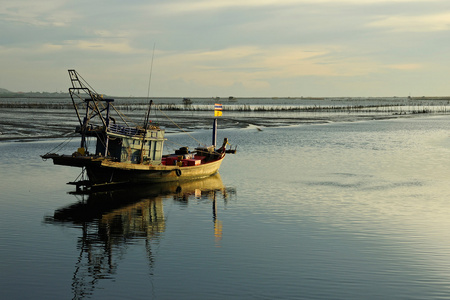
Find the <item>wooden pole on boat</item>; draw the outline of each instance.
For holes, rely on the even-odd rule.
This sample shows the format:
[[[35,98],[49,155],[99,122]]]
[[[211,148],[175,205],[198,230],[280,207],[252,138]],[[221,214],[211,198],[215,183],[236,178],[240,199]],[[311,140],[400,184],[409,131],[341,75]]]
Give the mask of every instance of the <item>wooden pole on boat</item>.
[[[90,107],[89,100],[85,100],[86,104],[85,116],[83,120],[83,122],[80,129],[81,129],[81,135],[82,135],[81,139],[81,143],[80,148],[84,148],[87,152],[88,148],[87,150],[86,136],[87,126],[89,122],[89,113],[90,115],[89,109]]]
[[[144,147],[146,134],[149,121],[150,113],[153,102],[154,101],[150,100],[148,109],[146,117],[144,124],[144,131],[141,144],[141,152],[140,163],[143,163],[144,151]]]
[[[107,105],[106,114],[106,121],[105,132],[107,133],[109,129],[110,117],[110,102],[114,100],[106,100]],[[109,135],[107,134],[106,133],[105,151],[105,157],[109,156],[108,155],[109,141]]]

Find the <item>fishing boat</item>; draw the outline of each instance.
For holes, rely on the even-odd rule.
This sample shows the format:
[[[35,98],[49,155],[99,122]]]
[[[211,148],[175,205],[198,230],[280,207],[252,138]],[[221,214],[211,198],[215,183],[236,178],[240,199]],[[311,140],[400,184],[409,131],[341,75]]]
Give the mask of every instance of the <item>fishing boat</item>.
[[[163,155],[163,150],[165,139],[165,130],[151,123],[149,119],[153,101],[150,101],[143,126],[130,126],[113,104],[114,100],[97,93],[74,69],[68,70],[72,86],[68,89],[79,123],[75,131],[81,135],[80,147],[71,154],[64,154],[48,153],[40,157],[44,159],[52,159],[54,164],[82,168],[88,177],[81,181],[71,183],[77,185],[94,186],[130,183],[157,183],[205,178],[217,173],[221,164],[227,153],[235,153],[237,149],[229,149],[228,139],[225,138],[221,147],[216,148],[217,132],[217,116],[221,115],[221,105],[215,105],[215,115],[213,122],[212,144],[197,147],[191,152],[188,147],[182,147],[171,154]],[[95,148],[91,153],[89,138],[96,139]],[[121,120],[120,124],[119,122],[113,112],[117,113]],[[82,117],[81,110],[85,110]]]

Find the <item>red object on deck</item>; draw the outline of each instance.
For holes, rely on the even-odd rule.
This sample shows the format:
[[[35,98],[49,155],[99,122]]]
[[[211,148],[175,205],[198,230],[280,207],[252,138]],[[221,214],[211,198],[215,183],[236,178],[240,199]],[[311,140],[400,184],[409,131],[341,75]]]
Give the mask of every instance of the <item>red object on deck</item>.
[[[183,166],[185,166],[185,162],[187,166],[194,166],[199,165],[201,164],[201,160],[195,159],[185,159],[187,160],[183,160]]]
[[[178,157],[176,156],[168,156],[170,157],[166,157],[165,160],[165,165],[175,165],[175,163],[178,159]]]

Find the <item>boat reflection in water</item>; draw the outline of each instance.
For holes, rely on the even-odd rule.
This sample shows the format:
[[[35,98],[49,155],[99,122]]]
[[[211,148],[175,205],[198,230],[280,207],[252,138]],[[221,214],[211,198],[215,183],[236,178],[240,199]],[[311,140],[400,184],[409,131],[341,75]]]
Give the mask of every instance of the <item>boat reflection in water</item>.
[[[102,279],[113,278],[118,266],[118,262],[122,259],[128,244],[134,243],[138,240],[144,240],[150,269],[152,268],[154,257],[151,247],[152,242],[158,242],[166,228],[163,206],[163,202],[172,200],[184,206],[189,200],[201,199],[210,201],[212,205],[212,216],[216,242],[221,239],[222,231],[222,224],[217,217],[217,199],[222,199],[226,202],[236,191],[232,188],[225,188],[219,174],[215,175],[201,180],[160,184],[145,188],[137,186],[86,194],[74,193],[77,197],[81,197],[80,201],[75,204],[56,210],[53,216],[46,217],[46,222],[59,225],[82,228],[82,235],[78,240],[77,248],[80,252],[75,268],[72,286],[75,298],[79,299],[92,294],[98,281]]]

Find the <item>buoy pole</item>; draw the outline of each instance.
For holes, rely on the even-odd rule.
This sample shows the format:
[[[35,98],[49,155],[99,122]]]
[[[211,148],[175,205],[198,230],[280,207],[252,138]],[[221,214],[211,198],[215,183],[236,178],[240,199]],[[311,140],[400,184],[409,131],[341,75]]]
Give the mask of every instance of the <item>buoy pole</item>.
[[[217,135],[217,118],[214,118],[213,121],[213,131],[212,140],[212,144],[214,147],[214,148],[216,147]]]
[[[214,147],[214,148],[216,147],[217,135],[217,117],[223,116],[222,115],[222,104],[215,103],[214,108],[214,112],[213,129],[212,144]]]

